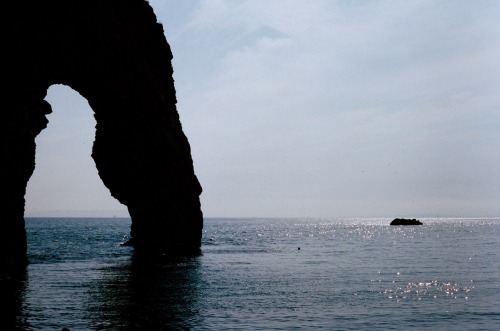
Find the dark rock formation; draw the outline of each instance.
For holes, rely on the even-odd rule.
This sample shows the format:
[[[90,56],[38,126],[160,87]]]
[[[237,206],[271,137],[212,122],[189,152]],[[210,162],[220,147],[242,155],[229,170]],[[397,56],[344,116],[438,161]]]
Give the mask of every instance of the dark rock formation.
[[[414,219],[408,219],[400,218],[396,218],[389,224],[392,225],[422,225],[423,223],[418,220]]]
[[[24,226],[24,197],[27,183],[35,167],[35,138],[48,123],[45,115],[51,112],[51,106],[44,100],[48,88],[54,84],[63,84],[71,87],[87,99],[96,115],[96,137],[92,154],[101,178],[114,197],[127,206],[132,219],[131,242],[137,249],[179,253],[191,253],[199,251],[202,228],[202,216],[199,199],[202,189],[194,173],[189,143],[182,130],[176,107],[176,99],[171,64],[172,54],[163,32],[150,5],[144,0],[6,0],[0,6],[0,32],[2,48],[0,123],[0,265],[23,265],[26,261],[26,238]]]

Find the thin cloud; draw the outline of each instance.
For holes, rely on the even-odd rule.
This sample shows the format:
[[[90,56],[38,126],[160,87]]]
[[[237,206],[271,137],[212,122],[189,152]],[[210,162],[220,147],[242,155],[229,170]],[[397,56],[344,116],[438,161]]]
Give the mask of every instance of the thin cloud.
[[[180,85],[180,109],[184,111],[188,129],[198,162],[212,157],[223,160],[227,170],[222,178],[200,165],[201,177],[209,183],[207,192],[222,199],[225,190],[217,190],[217,184],[233,192],[239,187],[250,195],[271,195],[277,203],[291,196],[320,198],[322,194],[330,194],[332,200],[340,198],[331,191],[343,192],[350,198],[366,196],[369,187],[376,186],[379,190],[371,190],[374,201],[380,194],[397,202],[403,196],[408,199],[430,195],[446,198],[451,192],[461,192],[465,197],[474,181],[461,180],[469,172],[478,170],[476,187],[491,172],[484,168],[439,162],[439,154],[457,162],[475,149],[474,144],[459,145],[471,137],[479,135],[481,143],[494,144],[495,136],[484,129],[489,121],[498,117],[494,110],[499,101],[494,90],[498,83],[498,69],[493,67],[498,54],[499,30],[492,11],[499,10],[493,2],[474,7],[464,1],[452,7],[431,1],[413,2],[366,2],[364,6],[351,6],[346,2],[315,1],[305,4],[301,2],[219,1],[212,5],[208,1],[202,3],[190,23],[191,27],[204,30],[207,37],[214,42],[216,34],[233,36],[214,45],[226,51],[210,63],[218,69],[206,78],[212,83],[195,94],[183,95]],[[316,211],[324,215],[357,212],[349,209],[333,209],[326,205]],[[263,27],[276,32],[277,37],[257,36]],[[475,162],[485,163],[492,155],[475,153]],[[441,177],[448,188],[444,190],[432,182]],[[351,171],[352,167],[364,172],[364,180]],[[274,212],[264,205],[262,214]],[[296,206],[305,207],[305,202],[292,204]],[[367,209],[376,205],[367,201]],[[391,170],[383,167],[392,162]],[[315,169],[313,177],[308,169]]]

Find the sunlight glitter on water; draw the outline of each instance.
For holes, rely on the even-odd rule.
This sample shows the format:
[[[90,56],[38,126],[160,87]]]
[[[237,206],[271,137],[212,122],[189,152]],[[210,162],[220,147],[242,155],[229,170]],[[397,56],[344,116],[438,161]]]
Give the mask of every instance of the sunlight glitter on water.
[[[419,283],[410,282],[402,286],[398,286],[394,288],[389,288],[379,292],[384,295],[389,299],[402,300],[443,299],[461,299],[468,300],[469,293],[474,289],[474,286],[462,286],[459,284],[451,282],[442,282],[435,280],[428,282],[417,282]]]

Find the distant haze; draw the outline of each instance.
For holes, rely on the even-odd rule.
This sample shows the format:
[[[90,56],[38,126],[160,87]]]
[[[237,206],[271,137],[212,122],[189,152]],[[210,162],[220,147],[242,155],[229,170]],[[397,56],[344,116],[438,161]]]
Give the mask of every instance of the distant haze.
[[[500,216],[500,1],[440,1],[223,0],[188,1],[150,0],[174,53],[173,64],[181,122],[191,145],[195,171],[203,187],[202,209],[206,217],[240,217],[455,216]],[[37,167],[28,185],[26,215],[127,216],[126,208],[112,198],[100,180],[90,154],[95,132],[93,114],[85,99],[68,87],[52,86],[47,97],[53,108],[49,125],[37,138]]]

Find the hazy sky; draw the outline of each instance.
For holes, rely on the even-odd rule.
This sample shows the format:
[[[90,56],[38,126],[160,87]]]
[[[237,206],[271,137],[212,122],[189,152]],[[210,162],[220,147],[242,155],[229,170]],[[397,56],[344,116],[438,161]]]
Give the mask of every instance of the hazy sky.
[[[500,216],[500,1],[443,1],[223,0],[150,0],[174,53],[173,64],[181,122],[191,145],[196,173],[203,187],[202,209],[206,217],[254,217],[437,216]],[[37,139],[37,168],[27,187],[27,215],[44,214],[48,211],[100,211],[101,215],[124,214],[126,208],[113,199],[98,177],[91,155],[95,121],[86,100],[67,87],[55,86],[50,89],[47,99],[53,106],[49,126]]]

